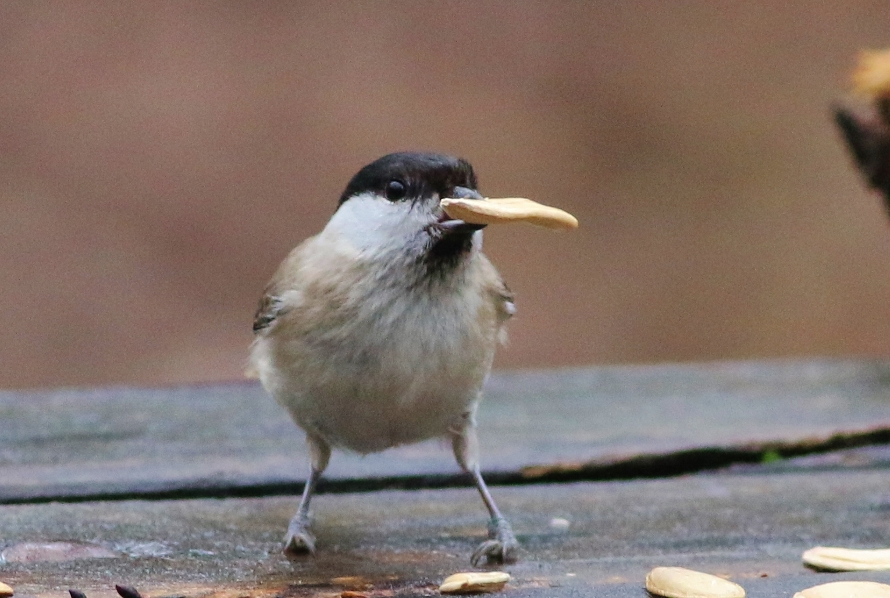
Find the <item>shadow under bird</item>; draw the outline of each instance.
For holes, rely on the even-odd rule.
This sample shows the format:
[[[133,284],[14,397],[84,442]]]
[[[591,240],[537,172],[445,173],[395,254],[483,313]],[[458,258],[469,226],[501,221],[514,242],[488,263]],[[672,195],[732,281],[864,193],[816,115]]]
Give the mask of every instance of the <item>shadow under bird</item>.
[[[439,203],[446,198],[483,201],[472,166],[463,159],[431,153],[394,153],[363,167],[349,182],[330,221],[319,234],[303,242],[287,256],[266,288],[254,320],[255,339],[251,349],[251,366],[266,389],[305,431],[312,464],[299,507],[287,530],[284,551],[290,555],[315,552],[315,540],[310,530],[309,508],[314,489],[328,463],[333,447],[365,454],[437,437],[450,438],[458,465],[471,475],[490,515],[488,538],[472,554],[471,563],[514,561],[518,545],[511,527],[496,505],[480,473],[475,415],[498,343],[504,338],[504,326],[515,310],[511,292],[481,250],[483,225],[449,217]]]

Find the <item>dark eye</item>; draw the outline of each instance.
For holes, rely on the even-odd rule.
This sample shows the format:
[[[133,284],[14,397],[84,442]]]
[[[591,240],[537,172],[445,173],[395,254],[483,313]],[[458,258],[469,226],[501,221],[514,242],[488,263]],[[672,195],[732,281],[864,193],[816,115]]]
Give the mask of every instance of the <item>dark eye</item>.
[[[397,201],[405,198],[407,191],[405,184],[398,180],[391,180],[386,186],[385,192],[386,194],[386,198],[391,201]]]

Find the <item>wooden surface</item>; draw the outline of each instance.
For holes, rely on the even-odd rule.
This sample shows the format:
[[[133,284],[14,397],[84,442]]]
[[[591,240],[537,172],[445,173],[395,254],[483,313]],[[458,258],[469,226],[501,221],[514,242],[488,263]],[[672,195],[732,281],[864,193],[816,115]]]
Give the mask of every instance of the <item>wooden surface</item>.
[[[19,596],[61,596],[62,589],[77,587],[93,597],[113,596],[113,583],[131,584],[150,596],[195,595],[236,589],[241,594],[330,595],[342,589],[392,590],[419,596],[450,573],[469,570],[469,554],[484,535],[484,510],[471,488],[428,491],[394,491],[318,496],[314,507],[319,555],[292,563],[280,554],[282,532],[297,503],[296,498],[276,498],[21,505],[2,507],[4,539],[8,549],[24,542],[85,541],[109,551],[109,557],[56,562],[6,563],[0,566],[0,578],[17,588]],[[802,567],[800,554],[816,544],[868,547],[886,546],[890,531],[887,470],[869,470],[773,473],[759,469],[755,472],[698,475],[671,479],[494,488],[495,495],[512,521],[523,549],[519,563],[501,568],[515,577],[506,596],[645,596],[642,586],[647,570],[658,565],[683,566],[730,577],[747,588],[750,596],[791,596],[794,590],[838,579],[869,579],[890,583],[890,572],[863,574],[820,574]],[[552,517],[564,517],[572,523],[566,532],[555,530],[548,525]]]
[[[599,368],[495,374],[489,382],[479,416],[483,468],[489,472],[517,472],[524,468],[588,462],[615,463],[643,454],[665,455],[705,447],[744,447],[756,443],[792,443],[807,439],[824,440],[839,432],[890,431],[890,363],[878,361],[829,360]],[[29,393],[0,392],[0,503],[97,495],[134,495],[192,490],[223,493],[228,489],[302,483],[308,466],[302,434],[283,411],[254,383],[160,389],[129,389],[63,390]],[[326,479],[371,479],[389,476],[452,475],[458,472],[447,444],[436,440],[364,457],[335,452]]]
[[[890,581],[890,573],[818,574],[801,566],[800,553],[817,544],[868,547],[890,547],[890,448],[885,444],[890,423],[890,362],[842,360],[627,367],[493,375],[480,416],[485,468],[513,485],[492,488],[524,547],[519,563],[505,567],[514,577],[505,596],[645,596],[642,580],[653,565],[678,565],[730,576],[756,596],[788,596],[810,585],[849,578]],[[298,498],[261,492],[269,482],[299,483],[306,465],[301,436],[282,411],[253,384],[164,389],[112,389],[0,394],[0,500],[0,525],[0,580],[17,587],[17,596],[59,596],[70,586],[87,591],[88,598],[113,596],[113,583],[133,584],[148,596],[334,596],[349,588],[371,596],[430,595],[446,574],[469,569],[469,554],[485,534],[485,513],[475,491],[467,488],[423,488],[424,477],[455,473],[448,448],[434,442],[363,458],[335,453],[330,476],[355,482],[356,491],[366,479],[419,476],[416,489],[342,492],[350,486],[332,486],[313,503],[319,555],[293,563],[280,556],[280,541]],[[643,456],[669,463],[699,459],[716,447],[740,462],[718,470],[662,479],[550,484],[522,484],[523,474],[543,468],[585,471],[591,462],[627,468]],[[156,489],[215,496],[252,485],[257,497],[123,500]],[[808,447],[809,456],[776,460],[775,448]],[[827,452],[838,433],[864,447]],[[753,446],[765,451],[765,463],[751,463],[743,449]],[[549,526],[555,516],[572,522],[565,532]]]

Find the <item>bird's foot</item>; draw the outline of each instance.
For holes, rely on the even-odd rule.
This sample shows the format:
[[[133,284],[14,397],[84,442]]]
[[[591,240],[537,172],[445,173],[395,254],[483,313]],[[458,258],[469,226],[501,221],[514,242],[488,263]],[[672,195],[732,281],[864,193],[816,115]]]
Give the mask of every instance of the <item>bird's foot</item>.
[[[488,531],[488,539],[477,547],[471,557],[471,564],[475,567],[479,566],[484,557],[489,564],[498,563],[508,563],[515,562],[519,545],[508,521],[503,518],[494,518],[489,522]]]
[[[309,517],[298,514],[290,522],[285,539],[284,553],[289,557],[295,557],[303,555],[315,553],[315,537],[309,530]]]

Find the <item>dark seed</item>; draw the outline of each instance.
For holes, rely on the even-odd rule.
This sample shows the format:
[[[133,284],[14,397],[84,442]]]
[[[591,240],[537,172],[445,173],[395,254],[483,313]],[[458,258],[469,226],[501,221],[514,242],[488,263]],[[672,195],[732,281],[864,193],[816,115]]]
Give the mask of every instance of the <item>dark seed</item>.
[[[139,592],[133,587],[116,584],[115,588],[118,594],[123,598],[142,598]]]

